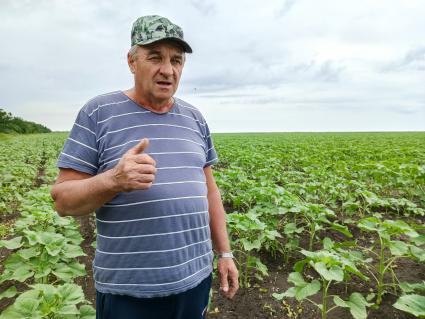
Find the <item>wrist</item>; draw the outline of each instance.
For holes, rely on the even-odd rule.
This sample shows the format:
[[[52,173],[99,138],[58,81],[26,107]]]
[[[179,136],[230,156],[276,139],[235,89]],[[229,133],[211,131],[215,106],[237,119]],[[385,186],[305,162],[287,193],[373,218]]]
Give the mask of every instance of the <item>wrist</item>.
[[[123,191],[120,184],[118,182],[117,178],[115,174],[115,168],[113,168],[105,172],[104,179],[108,189],[117,193],[121,192]]]
[[[234,256],[232,252],[230,251],[226,251],[228,252],[221,252],[217,254],[218,259],[227,258],[234,259]]]

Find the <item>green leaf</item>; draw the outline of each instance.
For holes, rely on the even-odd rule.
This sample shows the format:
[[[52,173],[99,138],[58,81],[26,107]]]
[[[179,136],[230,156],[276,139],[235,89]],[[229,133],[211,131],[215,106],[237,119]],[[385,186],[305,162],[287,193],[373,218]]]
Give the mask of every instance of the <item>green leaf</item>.
[[[64,267],[58,267],[54,270],[52,272],[56,277],[64,282],[66,282],[76,277],[74,273],[71,268],[70,268],[66,266]]]
[[[410,246],[410,251],[412,255],[420,261],[423,262],[425,261],[425,250],[419,247],[414,246]]]
[[[281,294],[275,293],[273,293],[272,296],[279,301],[280,301],[285,297],[285,293],[279,293]]]
[[[324,238],[322,242],[323,242],[323,245],[324,249],[329,250],[330,250],[334,247],[334,243],[335,244],[333,240],[332,241],[329,237],[325,237],[327,238]]]
[[[293,272],[289,274],[287,281],[294,284],[296,286],[305,286],[306,284],[306,283],[302,275],[298,272]]]
[[[40,299],[39,296],[40,292],[35,290],[31,290],[23,293],[17,297],[13,305],[8,308],[1,314],[0,318],[9,319],[15,318],[19,319],[26,318],[40,318],[38,315],[39,311],[37,311],[40,303]]]
[[[79,315],[80,313],[80,312],[76,306],[77,305],[64,305],[64,306],[59,309],[58,308],[58,313],[64,315]]]
[[[310,296],[314,295],[320,291],[321,285],[319,281],[317,280],[313,280],[312,282],[307,284],[303,287],[297,287],[296,290],[295,298],[299,301],[300,301]]]
[[[25,235],[25,237],[28,241],[31,246],[36,245],[38,242],[39,244],[40,239],[38,235],[35,231],[28,230],[24,230],[23,232]]]
[[[64,246],[63,253],[63,257],[68,258],[73,258],[86,255],[83,251],[81,247],[77,245],[67,244]]]
[[[250,251],[254,249],[259,250],[261,247],[261,241],[258,239],[252,242],[245,238],[243,238],[242,237],[241,242],[245,251]]]
[[[392,254],[392,255],[397,256],[403,256],[407,254],[409,250],[409,244],[408,246],[405,242],[399,241],[390,241],[389,243],[389,247]]]
[[[46,251],[47,251],[50,256],[57,256],[60,252],[61,254],[62,248],[63,250],[64,243],[62,242],[53,241],[46,245],[45,246]]]
[[[292,287],[287,290],[287,291],[283,293],[283,296],[286,297],[294,298],[296,294],[297,288],[298,287]]]
[[[0,247],[5,247],[8,249],[13,250],[19,248],[23,245],[22,238],[22,236],[18,236],[9,240],[0,240]]]
[[[48,276],[52,271],[51,265],[43,263],[39,263],[36,268],[35,271],[34,278],[38,279],[43,278]]]
[[[87,275],[86,274],[85,265],[80,263],[76,261],[68,264],[63,263],[59,263],[55,265],[55,269],[52,271],[54,275],[63,281],[66,282],[74,278]]]
[[[275,240],[276,238],[280,238],[282,237],[279,232],[278,232],[275,230],[266,230],[266,237],[271,240]]]
[[[75,284],[65,284],[63,285],[58,287],[58,291],[61,296],[63,299],[61,300],[65,303],[70,304],[77,304],[81,302],[84,302],[85,299],[83,291],[81,287]]]
[[[347,226],[338,224],[336,223],[332,223],[330,228],[339,232],[350,238],[354,237],[353,236],[351,232],[349,230]]]
[[[34,246],[36,247],[32,247],[25,249],[20,249],[20,250],[15,253],[24,259],[27,260],[28,260],[31,258],[39,255],[39,251],[38,247]]]
[[[299,229],[295,223],[289,223],[285,225],[284,229],[284,233],[287,235],[294,234],[292,233],[297,233],[297,234],[301,233],[304,229],[303,227],[299,227]]]
[[[47,284],[36,284],[30,286],[35,290],[42,292],[42,304],[41,308],[43,308],[42,311],[48,311],[48,312],[53,310],[55,309],[49,309],[49,307],[44,307],[44,305],[53,305],[57,303],[58,297],[57,290],[53,285]]]
[[[358,226],[360,229],[368,231],[378,231],[379,228],[378,227],[380,223],[380,221],[378,218],[372,217],[366,217],[368,218],[364,218],[359,221]]]
[[[262,282],[264,279],[264,277],[257,272],[254,274],[254,277],[260,282]]]
[[[14,297],[17,293],[17,290],[15,286],[12,286],[7,289],[8,290],[3,291],[0,295],[0,300],[4,298],[10,298]]]
[[[260,272],[263,276],[268,276],[268,270],[266,265],[262,263],[260,259],[258,258],[256,258],[255,262],[256,270]]]
[[[387,227],[387,228],[391,229],[392,232],[395,232],[399,234],[405,234],[410,237],[413,238],[419,237],[419,234],[411,227],[405,222],[401,220],[395,220],[397,221],[391,220],[385,220],[383,224],[383,226]]]
[[[296,272],[302,272],[304,268],[305,264],[309,263],[307,259],[302,259],[304,260],[297,261],[294,265],[294,267],[293,267]]]
[[[420,292],[425,292],[425,281],[422,281],[422,283],[413,283],[403,282],[399,284],[399,286],[405,294],[415,292],[415,291]]]
[[[80,310],[80,319],[95,319],[96,317],[96,311],[92,306],[88,305],[85,305],[81,306],[79,310]]]
[[[367,314],[366,307],[373,305],[372,303],[368,303],[364,297],[359,293],[356,293],[356,292],[351,294],[348,301],[346,301],[342,300],[339,296],[334,296],[333,300],[335,304],[341,307],[350,308],[350,312],[355,319],[365,319],[367,318]]]
[[[301,274],[297,272],[291,272],[288,277],[288,282],[294,283],[295,287],[289,288],[284,294],[283,292],[284,297],[295,297],[299,301],[317,293],[321,287],[319,280],[314,280],[310,283],[306,282]]]
[[[414,294],[410,294],[412,295],[404,295],[399,298],[393,306],[397,309],[414,315],[415,316],[421,317],[425,317],[425,297],[420,295]]]
[[[339,282],[343,281],[344,275],[343,269],[336,265],[330,266],[329,270],[324,262],[313,263],[313,267],[325,280],[330,281],[335,281]]]
[[[410,241],[414,243],[415,245],[420,246],[425,244],[425,235],[421,235],[417,237],[414,237],[410,238]]]
[[[58,233],[51,232],[45,231],[47,232],[42,232],[38,233],[39,241],[40,243],[44,245],[48,245],[54,243],[57,245],[63,244],[65,241],[65,237],[62,235]]]
[[[30,266],[26,265],[15,270],[10,278],[7,279],[12,280],[16,280],[20,282],[24,282],[27,279],[33,276],[34,274]]]

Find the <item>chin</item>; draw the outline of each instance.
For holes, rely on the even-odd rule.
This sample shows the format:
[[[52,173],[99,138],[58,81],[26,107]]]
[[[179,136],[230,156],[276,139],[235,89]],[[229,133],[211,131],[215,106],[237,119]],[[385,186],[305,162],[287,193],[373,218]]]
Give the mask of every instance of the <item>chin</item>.
[[[174,94],[174,92],[162,92],[158,94],[157,93],[156,98],[160,99],[164,99],[165,100],[171,98]]]

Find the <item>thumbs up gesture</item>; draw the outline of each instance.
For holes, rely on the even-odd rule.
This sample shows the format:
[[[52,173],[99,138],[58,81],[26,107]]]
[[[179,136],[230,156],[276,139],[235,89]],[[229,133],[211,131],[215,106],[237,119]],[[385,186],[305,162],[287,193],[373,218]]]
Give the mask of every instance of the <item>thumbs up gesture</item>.
[[[112,169],[113,171],[112,175],[114,180],[115,189],[120,192],[128,192],[136,190],[146,189],[150,188],[155,178],[156,171],[156,162],[147,154],[142,152],[149,146],[149,140],[145,138],[132,148],[127,151],[122,157],[116,166]]]

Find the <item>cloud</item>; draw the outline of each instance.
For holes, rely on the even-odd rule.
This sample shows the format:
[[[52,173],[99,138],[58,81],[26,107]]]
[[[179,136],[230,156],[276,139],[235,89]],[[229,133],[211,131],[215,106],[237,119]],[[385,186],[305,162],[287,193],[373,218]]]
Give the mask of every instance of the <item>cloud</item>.
[[[420,46],[409,50],[405,54],[401,59],[391,62],[383,66],[382,69],[383,72],[402,71],[425,71],[425,46]]]
[[[291,83],[314,82],[318,83],[322,82],[333,83],[340,81],[345,69],[344,65],[337,61],[328,61],[321,62],[314,60],[304,63],[294,65],[289,63],[287,64],[272,64],[264,65],[260,59],[257,63],[243,63],[233,66],[229,66],[223,63],[216,63],[217,66],[213,69],[206,67],[204,71],[194,73],[189,71],[182,82],[187,89],[186,92],[193,90],[195,88],[198,93],[240,90],[251,88],[265,88],[274,89],[284,84]]]
[[[285,0],[281,8],[277,11],[276,16],[278,17],[282,17],[284,16],[290,11],[297,1],[298,0]]]
[[[344,66],[337,65],[337,64],[331,61],[327,61],[323,63],[322,63],[319,68],[316,74],[318,79],[321,79],[327,82],[335,82],[339,80],[342,73],[344,69]]]
[[[425,71],[425,46],[421,47],[419,47],[411,50],[407,53],[405,57],[401,63],[401,66],[404,67],[415,70],[421,71]]]
[[[188,56],[178,94],[214,111],[212,118],[222,124],[228,115],[215,111],[215,106],[225,111],[263,108],[264,120],[286,119],[285,125],[293,129],[306,118],[339,119],[324,121],[323,128],[328,130],[330,125],[345,127],[343,121],[365,117],[372,127],[374,122],[393,127],[411,126],[396,121],[398,116],[424,127],[425,43],[418,42],[425,28],[425,6],[422,0],[413,0],[406,6],[395,2],[388,6],[387,0],[378,0],[364,4],[355,2],[276,0],[267,1],[267,6],[256,0],[220,2],[193,0],[162,0],[152,1],[124,0],[118,9],[115,3],[108,0],[97,2],[86,0],[61,1],[57,0],[0,0],[0,32],[3,46],[0,55],[1,88],[0,105],[18,115],[34,119],[57,110],[52,126],[68,128],[72,124],[73,114],[92,96],[113,90],[129,88],[133,83],[126,62],[131,24],[139,16],[145,14],[159,14],[167,17],[181,26],[195,53]],[[251,130],[258,121],[254,111],[252,117],[241,123]],[[290,121],[286,117],[288,109],[294,111]],[[363,127],[361,121],[346,127]],[[319,129],[318,123],[305,123]],[[388,117],[388,124],[380,119]]]
[[[194,8],[204,15],[207,15],[214,14],[217,10],[214,4],[214,3],[204,0],[191,0],[190,3]]]

